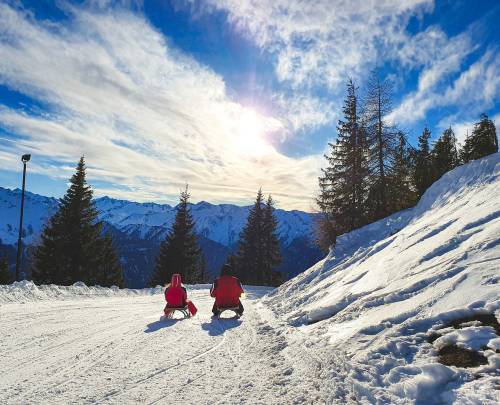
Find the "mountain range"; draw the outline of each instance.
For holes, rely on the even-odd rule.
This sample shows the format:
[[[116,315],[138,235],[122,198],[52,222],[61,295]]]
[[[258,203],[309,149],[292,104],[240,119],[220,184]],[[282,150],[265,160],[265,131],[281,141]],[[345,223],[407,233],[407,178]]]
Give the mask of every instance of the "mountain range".
[[[104,197],[94,200],[105,230],[112,234],[123,266],[126,285],[135,288],[143,287],[147,284],[152,272],[160,244],[164,239],[174,220],[176,208],[167,204],[141,203]],[[205,255],[210,278],[215,277],[229,254],[236,248],[241,230],[246,222],[250,206],[243,207],[229,204],[216,205],[203,201],[189,206],[196,224],[195,228],[200,245]],[[315,214],[295,210],[291,211],[275,209],[283,258],[283,262],[279,269],[288,278],[299,274],[322,257],[322,253],[313,242],[314,234]],[[58,199],[26,192],[23,231],[23,242],[27,246],[24,271],[27,272],[31,248],[38,243],[40,234],[51,215],[58,209]],[[17,242],[21,192],[18,188],[13,190],[0,187],[0,253],[7,254],[12,267],[15,259],[15,246]]]

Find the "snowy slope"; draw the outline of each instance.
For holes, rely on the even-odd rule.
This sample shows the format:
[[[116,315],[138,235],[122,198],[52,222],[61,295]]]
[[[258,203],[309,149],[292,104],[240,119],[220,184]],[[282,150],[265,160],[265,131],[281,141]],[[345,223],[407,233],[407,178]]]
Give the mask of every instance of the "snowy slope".
[[[349,383],[354,397],[359,401],[390,403],[413,401],[425,403],[439,403],[457,400],[464,403],[477,399],[482,403],[499,400],[498,380],[491,376],[499,371],[500,355],[490,350],[484,352],[490,363],[482,369],[460,369],[436,363],[436,351],[443,343],[438,340],[434,346],[425,341],[430,330],[460,316],[486,312],[500,314],[500,153],[460,167],[446,174],[429,189],[415,208],[398,213],[339,238],[337,248],[323,260],[282,286],[265,300],[279,318],[296,327],[312,342],[321,342],[344,356],[350,364]],[[471,345],[472,335],[483,336],[483,347],[492,339],[493,328],[472,326],[468,337],[451,335],[443,339],[463,339]],[[473,375],[490,370],[490,374],[476,381]]]

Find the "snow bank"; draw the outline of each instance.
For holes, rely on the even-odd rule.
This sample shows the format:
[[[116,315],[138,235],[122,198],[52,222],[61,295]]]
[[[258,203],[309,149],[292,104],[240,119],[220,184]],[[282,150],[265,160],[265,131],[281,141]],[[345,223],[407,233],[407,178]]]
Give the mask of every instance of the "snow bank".
[[[489,312],[500,316],[500,199],[500,154],[498,153],[460,167],[446,174],[427,190],[416,207],[401,212],[340,237],[336,248],[325,259],[282,286],[264,299],[278,317],[295,326],[311,340],[326,343],[334,350],[344,353],[352,364],[350,376],[353,393],[357,400],[378,403],[414,401],[425,403],[440,403],[467,397],[481,398],[487,402],[490,394],[500,399],[499,391],[486,393],[482,396],[476,393],[480,386],[491,384],[488,375],[476,381],[473,373],[486,369],[465,370],[437,364],[436,347],[427,342],[429,330],[459,317]],[[492,328],[469,325],[437,340],[438,347],[454,343],[479,350],[485,344],[498,345]],[[499,355],[491,351],[487,352],[490,369],[500,362]]]
[[[22,281],[7,285],[0,285],[0,304],[4,303],[23,303],[48,300],[68,300],[82,298],[111,297],[139,296],[160,294],[164,294],[164,287],[158,285],[154,288],[134,289],[120,289],[115,286],[110,288],[98,286],[88,286],[82,282],[78,282],[70,286],[63,286],[51,284],[38,286],[30,281]],[[243,286],[248,296],[259,296],[270,292],[274,288],[267,287]],[[192,285],[186,285],[187,291],[200,290],[208,290],[211,284],[194,284]]]
[[[78,282],[70,286],[61,286],[52,284],[36,286],[32,281],[21,281],[8,285],[0,285],[0,303],[8,303],[12,302],[21,303],[46,300],[61,300],[81,298],[124,296],[141,295],[150,295],[163,293],[163,288],[159,286],[154,288],[138,289],[120,289],[116,287],[109,288],[97,286],[87,286],[82,282]]]

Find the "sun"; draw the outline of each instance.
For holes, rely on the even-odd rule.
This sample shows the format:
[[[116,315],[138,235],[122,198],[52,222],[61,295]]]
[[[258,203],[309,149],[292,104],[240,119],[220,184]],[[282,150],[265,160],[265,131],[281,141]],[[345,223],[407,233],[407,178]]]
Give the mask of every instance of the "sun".
[[[235,149],[242,155],[261,156],[272,149],[271,145],[266,141],[265,137],[266,133],[269,129],[264,121],[263,117],[259,115],[252,110],[245,110],[238,119],[233,137]]]

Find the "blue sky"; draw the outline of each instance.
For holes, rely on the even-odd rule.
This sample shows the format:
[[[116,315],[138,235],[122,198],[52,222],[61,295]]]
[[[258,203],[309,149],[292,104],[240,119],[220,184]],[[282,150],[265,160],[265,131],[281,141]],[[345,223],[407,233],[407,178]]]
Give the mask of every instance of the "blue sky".
[[[419,0],[344,1],[224,0],[188,1],[0,1],[0,186],[15,188],[20,183],[20,154],[32,152],[27,189],[45,195],[62,196],[79,155],[86,154],[88,174],[97,194],[140,201],[175,202],[183,185],[189,182],[194,200],[250,204],[258,187],[274,195],[280,207],[311,210],[327,142],[336,139],[335,126],[341,110],[347,76],[355,79],[361,96],[370,71],[376,69],[393,84],[393,112],[386,118],[407,132],[412,144],[427,124],[435,136],[451,125],[460,141],[483,111],[500,124],[500,71],[499,38],[500,3],[496,1],[441,1]]]

